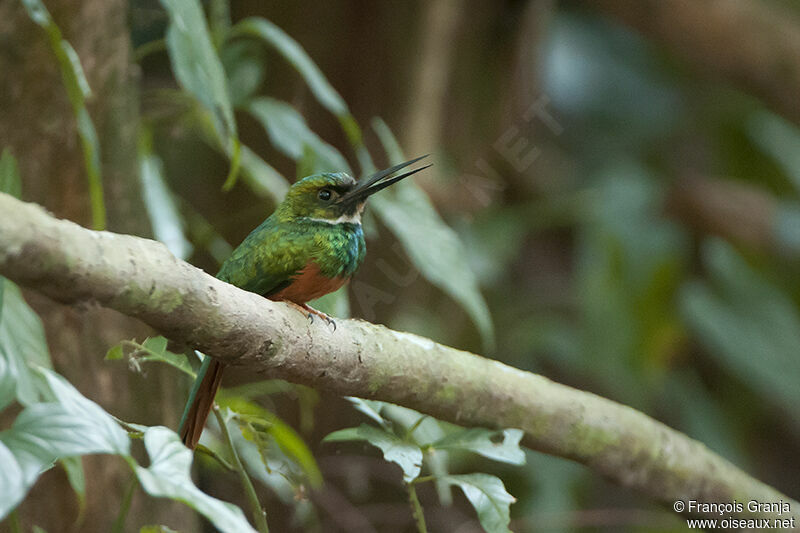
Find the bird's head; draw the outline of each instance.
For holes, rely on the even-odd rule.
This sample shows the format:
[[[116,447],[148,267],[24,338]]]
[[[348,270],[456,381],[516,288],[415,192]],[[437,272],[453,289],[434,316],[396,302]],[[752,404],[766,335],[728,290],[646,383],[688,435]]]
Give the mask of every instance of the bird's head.
[[[428,165],[391,177],[391,175],[427,156],[423,156],[375,173],[358,181],[346,173],[327,173],[311,175],[300,180],[291,186],[285,198],[276,211],[278,218],[286,220],[303,218],[336,223],[344,222],[359,223],[367,198],[371,195],[403,179],[430,166]]]

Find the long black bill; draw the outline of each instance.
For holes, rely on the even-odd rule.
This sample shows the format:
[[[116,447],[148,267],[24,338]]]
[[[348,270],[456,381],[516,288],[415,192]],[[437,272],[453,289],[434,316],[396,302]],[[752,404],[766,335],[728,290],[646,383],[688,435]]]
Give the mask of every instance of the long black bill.
[[[403,179],[431,166],[431,164],[415,169],[409,171],[395,177],[381,181],[398,171],[428,156],[427,155],[419,157],[380,171],[367,177],[363,178],[356,184],[355,188],[349,191],[339,199],[339,203],[355,203],[359,201],[364,200],[369,196]]]

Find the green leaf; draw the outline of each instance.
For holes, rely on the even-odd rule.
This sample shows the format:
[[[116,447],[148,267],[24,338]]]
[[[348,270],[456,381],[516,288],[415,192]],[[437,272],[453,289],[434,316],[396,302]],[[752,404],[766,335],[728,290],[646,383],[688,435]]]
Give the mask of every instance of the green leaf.
[[[0,156],[0,192],[8,194],[17,198],[21,198],[21,181],[16,160],[13,156],[8,148],[5,148]]]
[[[460,304],[478,327],[486,349],[494,347],[494,332],[488,307],[480,292],[476,276],[469,267],[468,257],[463,245],[455,232],[443,221],[426,194],[409,178],[372,197],[370,202],[383,222],[398,238],[414,264],[426,279],[441,289]],[[378,121],[376,130],[392,163],[397,164],[406,159],[400,151],[396,140],[384,123]]]
[[[447,482],[460,488],[477,512],[480,523],[487,533],[510,533],[508,527],[510,520],[510,505],[516,501],[506,490],[501,479],[491,475],[477,473],[479,474],[451,475],[446,478]]]
[[[416,444],[404,441],[392,433],[385,430],[362,424],[356,428],[350,428],[336,431],[324,437],[323,442],[362,441],[366,441],[381,450],[385,460],[398,464],[403,471],[403,478],[406,483],[410,482],[419,476],[421,470],[423,455],[421,448]]]
[[[796,410],[800,402],[800,357],[800,315],[794,303],[784,290],[774,285],[751,267],[729,244],[719,240],[711,240],[704,248],[704,258],[712,283],[694,282],[687,284],[681,291],[681,306],[689,325],[712,356],[717,357],[723,366],[733,372],[762,396],[784,406],[786,414],[800,427],[800,413]]]
[[[0,378],[0,409],[10,401],[9,395],[10,383],[14,385],[16,399],[24,405],[29,405],[37,402],[46,390],[39,376],[28,366],[50,367],[51,365],[43,327],[39,318],[24,300],[18,287],[13,282],[1,277],[0,282],[4,285],[2,307],[2,320],[0,320]]]
[[[351,396],[345,398],[352,404],[354,408],[367,416],[381,425],[386,426],[387,422],[380,413],[385,404],[382,402],[374,400],[367,400]]]
[[[274,414],[253,402],[237,397],[231,396],[229,391],[218,403],[232,411],[244,437],[257,445],[267,467],[267,458],[273,450],[268,449],[269,440],[274,441],[286,458],[298,465],[312,486],[317,487],[322,486],[322,475],[311,451],[294,429]]]
[[[494,460],[517,465],[525,464],[525,452],[520,448],[519,443],[523,435],[523,431],[516,429],[508,429],[501,431],[494,431],[482,428],[468,428],[450,434],[430,445],[437,450],[461,450],[470,451]]]
[[[118,345],[110,349],[105,358],[111,360],[122,358],[124,354],[123,345],[131,347],[135,350],[131,355],[131,361],[135,364],[149,362],[157,362],[167,364],[174,367],[192,377],[196,375],[186,355],[182,353],[176,353],[166,350],[168,340],[162,336],[147,338],[142,345],[133,341],[124,341]]]
[[[107,360],[121,360],[124,356],[124,350],[121,343],[112,347],[108,350],[104,359]]]
[[[298,162],[309,153],[305,149],[311,150],[315,157],[313,162],[312,173],[327,172],[349,172],[349,165],[342,155],[333,147],[324,141],[308,128],[302,116],[290,104],[266,97],[260,97],[251,101],[246,108],[265,128],[272,143],[277,149]]]
[[[213,45],[201,5],[197,0],[160,0],[170,18],[166,39],[167,47],[174,73],[180,85],[194,97],[211,117],[216,133],[232,160],[231,172],[226,182],[227,187],[231,186],[237,173],[239,148],[240,144],[224,71],[221,61]]]
[[[20,470],[14,477],[0,478],[8,486],[0,485],[0,519],[9,512],[31,487],[42,472],[50,468],[58,459],[94,453],[106,453],[127,455],[129,451],[129,441],[126,433],[102,408],[84,397],[60,376],[46,369],[40,369],[57,403],[39,403],[26,407],[15,420],[11,428],[0,433],[0,441],[6,450],[12,454],[15,460],[9,462],[9,470]]]
[[[151,355],[156,356],[163,355],[166,351],[168,341],[165,337],[161,336],[155,337],[148,337],[142,345],[142,348],[148,351]]]
[[[443,479],[449,472],[449,453],[445,450],[437,450],[423,445],[439,440],[445,436],[445,428],[450,425],[412,409],[397,405],[373,400],[369,402],[381,406],[381,415],[395,423],[394,428],[400,427],[408,438],[423,447],[425,455],[425,463],[434,479],[438,496],[442,505],[449,506],[452,502],[452,489]]]
[[[0,464],[3,466],[0,469],[0,521],[17,506],[24,498],[30,485],[26,483],[23,475],[22,468],[17,459],[10,449],[0,440]]]
[[[255,532],[240,509],[234,505],[214,498],[202,492],[192,483],[190,475],[192,452],[182,444],[177,434],[164,427],[152,427],[147,429],[144,436],[144,444],[150,459],[150,465],[147,469],[136,464],[132,465],[144,491],[152,496],[169,498],[184,503],[207,518],[219,531],[232,533],[247,532]]]
[[[300,73],[319,102],[332,113],[338,117],[350,114],[345,102],[335,89],[328,82],[320,70],[300,45],[291,37],[273,23],[263,18],[252,17],[243,20],[236,24],[232,31],[232,36],[248,36],[262,40],[278,52]]]
[[[238,40],[225,44],[220,53],[221,59],[226,72],[231,101],[234,108],[244,105],[260,88],[265,78],[265,60],[262,48],[251,41]]]
[[[11,366],[8,358],[0,350],[0,411],[11,403],[17,398],[17,373],[15,368]],[[0,277],[0,293],[2,290],[1,288],[4,284],[4,279]],[[0,309],[3,303],[0,300]]]
[[[48,386],[58,404],[77,422],[87,426],[87,430],[80,439],[80,445],[89,447],[98,451],[79,453],[113,453],[124,455],[129,454],[129,441],[126,433],[109,414],[98,405],[85,397],[61,376],[48,369],[39,368],[38,372],[44,376]],[[48,404],[37,404],[31,407],[34,407]],[[63,454],[67,455],[80,455],[78,454]]]
[[[175,202],[164,177],[162,161],[153,151],[152,140],[152,133],[143,127],[139,137],[138,159],[139,163],[139,175],[142,186],[142,196],[154,236],[158,240],[165,244],[172,254],[181,259],[186,259],[192,254],[192,246],[185,236],[184,225]]]

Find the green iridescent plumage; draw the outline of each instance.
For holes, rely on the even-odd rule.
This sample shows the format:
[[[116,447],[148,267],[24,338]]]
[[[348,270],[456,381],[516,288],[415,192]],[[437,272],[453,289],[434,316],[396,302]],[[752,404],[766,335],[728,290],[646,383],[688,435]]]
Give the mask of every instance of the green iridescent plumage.
[[[222,266],[217,277],[243,289],[267,296],[285,287],[310,262],[316,263],[322,275],[329,278],[350,277],[357,269],[363,260],[366,252],[364,237],[359,220],[361,205],[340,205],[330,200],[324,201],[319,199],[316,191],[329,190],[335,195],[342,195],[355,184],[355,179],[345,174],[321,174],[307,177],[293,185],[284,201],[275,212],[249,235]],[[353,222],[339,221],[343,217]]]

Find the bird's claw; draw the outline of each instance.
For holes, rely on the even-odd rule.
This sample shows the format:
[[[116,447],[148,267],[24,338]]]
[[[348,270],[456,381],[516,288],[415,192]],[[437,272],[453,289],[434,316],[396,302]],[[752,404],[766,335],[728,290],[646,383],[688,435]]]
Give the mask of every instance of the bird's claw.
[[[315,319],[315,315],[321,318],[326,322],[328,326],[332,326],[333,331],[336,332],[337,326],[335,320],[325,313],[315,309],[305,304],[297,306],[300,308],[306,313],[309,321],[309,325],[313,323]]]

